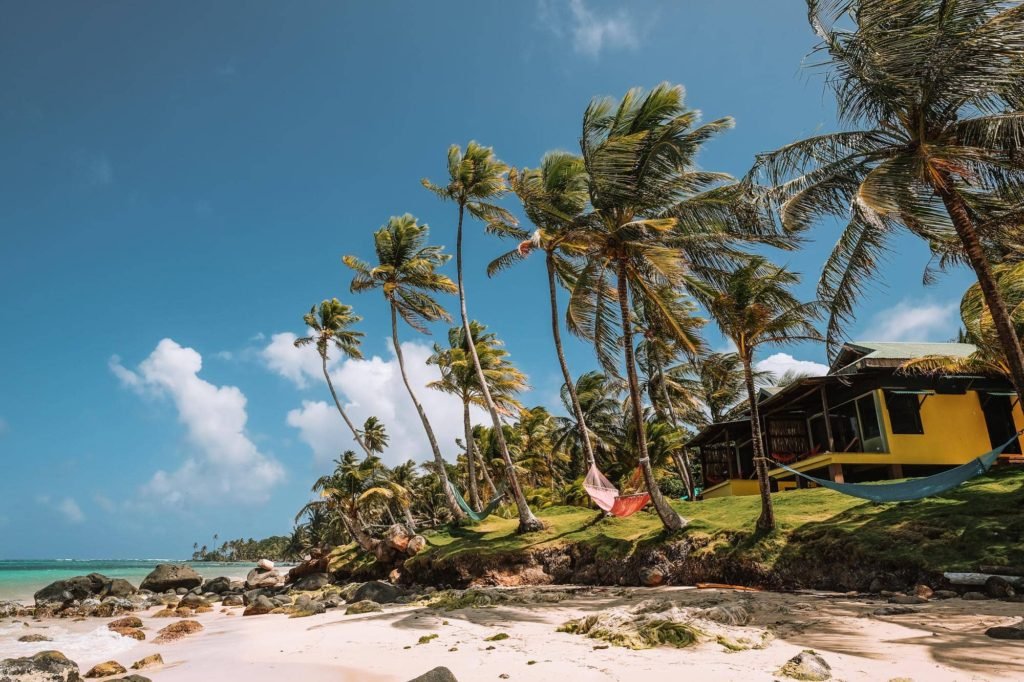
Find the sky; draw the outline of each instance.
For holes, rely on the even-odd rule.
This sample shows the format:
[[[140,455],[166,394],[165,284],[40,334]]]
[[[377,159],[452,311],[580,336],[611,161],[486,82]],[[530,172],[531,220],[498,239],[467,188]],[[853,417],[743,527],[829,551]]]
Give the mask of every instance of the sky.
[[[665,81],[685,85],[688,104],[709,119],[732,115],[737,127],[705,145],[700,166],[742,176],[758,153],[837,126],[801,1],[684,2],[569,0],[411,2],[89,2],[0,4],[0,267],[0,558],[171,558],[188,556],[195,541],[287,533],[316,476],[351,442],[331,407],[315,353],[291,346],[309,306],[334,295],[353,305],[363,319],[365,361],[334,361],[334,381],[356,422],[376,414],[392,434],[387,464],[430,454],[399,377],[390,344],[388,313],[377,293],[350,295],[342,254],[372,257],[371,233],[393,215],[411,213],[431,226],[431,240],[453,250],[455,211],[421,187],[420,178],[444,181],[447,146],[477,139],[513,166],[534,166],[548,149],[576,150],[582,112],[590,100]],[[509,247],[470,223],[465,244],[469,313],[498,334],[532,386],[524,401],[557,409],[561,378],[550,340],[543,263],[535,258],[489,281],[483,266]],[[859,306],[851,338],[947,341],[957,329],[957,301],[970,278],[954,271],[929,288],[920,283],[928,252],[910,237],[895,241],[880,281]],[[800,294],[809,299],[837,226],[817,226],[803,251],[772,256],[805,275]],[[461,429],[461,406],[439,393],[418,389],[449,458]],[[765,348],[762,368],[823,370],[822,346]],[[438,324],[432,338],[401,330],[412,381],[421,388],[434,376],[423,362],[446,329]],[[567,359],[576,374],[596,367],[592,349],[570,338]],[[711,345],[727,346],[709,327]]]

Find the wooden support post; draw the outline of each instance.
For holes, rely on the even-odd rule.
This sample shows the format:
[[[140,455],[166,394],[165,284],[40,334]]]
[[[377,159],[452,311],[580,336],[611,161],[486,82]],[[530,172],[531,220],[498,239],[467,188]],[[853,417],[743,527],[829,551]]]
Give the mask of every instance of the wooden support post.
[[[806,479],[801,476],[795,476],[796,483],[797,489],[806,489],[808,482]]]
[[[834,450],[834,442],[830,418],[829,415],[829,406],[824,383],[820,388],[821,401],[822,403],[823,417],[825,425],[828,451],[833,452]]]
[[[890,479],[899,479],[904,478],[903,465],[898,463],[897,464],[893,464],[889,466]]]
[[[833,482],[840,483],[845,483],[842,464],[835,463],[829,465],[829,476]]]

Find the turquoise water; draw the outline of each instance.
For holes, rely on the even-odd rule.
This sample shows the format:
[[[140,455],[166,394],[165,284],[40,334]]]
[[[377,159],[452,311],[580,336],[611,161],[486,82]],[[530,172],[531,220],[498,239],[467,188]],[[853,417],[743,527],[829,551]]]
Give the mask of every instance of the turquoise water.
[[[172,563],[165,560],[0,560],[0,600],[10,600],[31,601],[33,593],[54,581],[95,572],[111,578],[123,578],[138,586],[145,577],[158,563]],[[193,562],[172,562],[177,563],[187,563],[207,579],[220,576],[242,578],[255,564],[249,563]]]

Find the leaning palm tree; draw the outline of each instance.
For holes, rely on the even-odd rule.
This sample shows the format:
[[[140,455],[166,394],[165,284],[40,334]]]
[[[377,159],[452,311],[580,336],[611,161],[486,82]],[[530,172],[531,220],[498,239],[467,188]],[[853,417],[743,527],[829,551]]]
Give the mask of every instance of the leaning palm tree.
[[[406,214],[400,217],[393,217],[382,227],[374,233],[374,243],[378,265],[372,266],[351,255],[344,256],[342,261],[356,273],[351,283],[351,291],[358,292],[380,289],[390,307],[392,340],[404,385],[418,413],[440,473],[446,484],[444,460],[430,421],[409,380],[398,334],[398,316],[420,333],[428,333],[427,324],[441,320],[450,321],[450,314],[433,298],[435,293],[454,293],[457,286],[447,277],[436,270],[451,258],[443,252],[443,247],[426,245],[429,227],[419,224],[413,216]],[[465,518],[452,492],[445,484],[446,497],[449,510],[455,519]]]
[[[807,0],[809,21],[822,42],[819,50],[828,54],[828,83],[836,93],[839,119],[849,130],[808,138],[759,157],[751,177],[763,174],[777,187],[783,225],[794,231],[802,230],[824,215],[839,215],[849,220],[825,265],[819,284],[819,299],[831,302],[827,335],[832,352],[839,348],[844,324],[852,319],[855,301],[879,269],[880,256],[895,233],[903,228],[934,245],[945,256],[970,263],[992,317],[992,326],[1003,349],[1017,393],[1024,399],[1024,353],[986,256],[986,242],[999,242],[1006,223],[1021,219],[1024,172],[1020,149],[1024,128],[1022,83],[1024,79],[1024,5],[1002,0]]]
[[[359,434],[370,451],[377,455],[382,454],[387,447],[390,439],[386,431],[384,424],[375,416],[371,416],[366,419],[363,427],[359,432]]]
[[[499,234],[524,238],[516,248],[494,260],[488,267],[488,274],[492,275],[526,257],[534,249],[541,249],[545,255],[552,335],[560,367],[574,417],[582,432],[586,435],[586,422],[563,349],[559,319],[558,284],[570,288],[576,276],[573,259],[577,252],[566,239],[574,221],[584,210],[588,200],[586,171],[582,157],[565,152],[547,152],[537,169],[509,170],[509,185],[522,203],[525,214],[537,229],[530,235],[514,226],[502,223],[500,219],[492,220],[492,228]],[[593,446],[588,435],[580,440],[588,466],[595,466]]]
[[[469,354],[478,377],[486,407],[490,415],[499,448],[506,470],[506,477],[518,510],[519,522],[518,531],[522,533],[540,530],[544,527],[531,511],[515,475],[514,465],[501,429],[501,416],[491,396],[477,352],[473,343],[466,303],[462,249],[464,216],[466,211],[491,225],[500,217],[502,223],[514,224],[515,220],[508,212],[490,202],[508,190],[505,181],[507,166],[496,158],[492,149],[470,141],[464,153],[458,145],[452,145],[448,152],[449,183],[443,186],[435,185],[425,178],[422,183],[443,200],[455,202],[458,208],[456,250],[457,276],[461,321],[467,337]]]
[[[319,494],[321,499],[307,503],[296,515],[296,521],[316,509],[332,514],[342,525],[349,535],[361,549],[367,552],[374,552],[381,543],[367,533],[359,516],[359,499],[374,477],[379,461],[377,457],[370,455],[360,461],[353,451],[344,451],[340,458],[336,460],[334,471],[317,479],[312,486],[312,491]]]
[[[813,323],[821,315],[818,302],[802,303],[791,293],[790,288],[799,282],[799,276],[781,267],[774,266],[762,258],[756,257],[732,271],[724,274],[705,288],[698,290],[698,296],[725,336],[735,344],[743,369],[749,411],[755,463],[763,508],[756,525],[764,531],[775,528],[775,522],[754,380],[754,356],[759,347],[766,344],[782,344],[808,340],[817,341],[823,340]]]
[[[728,117],[698,126],[698,112],[684,107],[682,88],[663,84],[646,94],[632,89],[617,103],[610,99],[594,100],[584,113],[581,151],[588,173],[590,212],[576,219],[566,239],[584,254],[584,263],[575,282],[568,307],[569,330],[592,341],[603,366],[610,372],[617,372],[619,348],[624,348],[624,361],[640,465],[653,505],[667,530],[679,530],[685,525],[683,519],[668,505],[657,486],[647,452],[643,422],[643,408],[635,360],[633,302],[658,311],[665,324],[664,332],[690,351],[695,350],[677,296],[670,294],[694,273],[721,266],[740,254],[735,249],[736,240],[779,242],[773,226],[737,199],[749,190],[727,183],[729,176],[694,169],[696,154],[704,142],[733,124]]]
[[[353,313],[351,306],[343,304],[336,298],[322,301],[318,306],[313,306],[308,313],[303,316],[303,321],[312,332],[311,336],[297,338],[294,343],[295,347],[314,346],[322,361],[322,371],[337,409],[352,433],[354,439],[368,456],[371,454],[356,428],[344,410],[339,400],[328,370],[329,353],[332,346],[348,357],[358,359],[362,357],[359,345],[364,333],[350,329],[363,318]]]
[[[433,355],[427,360],[429,364],[438,365],[442,378],[429,384],[429,388],[460,397],[463,407],[463,421],[467,460],[468,485],[471,503],[476,510],[482,507],[477,483],[475,443],[470,416],[470,406],[487,407],[485,394],[470,356],[469,346],[463,328],[457,326],[449,331],[447,348],[435,343]],[[507,359],[508,354],[495,334],[486,331],[486,327],[474,320],[470,324],[473,345],[475,349],[486,380],[487,393],[501,414],[507,417],[515,414],[523,408],[515,396],[527,389],[526,376]]]

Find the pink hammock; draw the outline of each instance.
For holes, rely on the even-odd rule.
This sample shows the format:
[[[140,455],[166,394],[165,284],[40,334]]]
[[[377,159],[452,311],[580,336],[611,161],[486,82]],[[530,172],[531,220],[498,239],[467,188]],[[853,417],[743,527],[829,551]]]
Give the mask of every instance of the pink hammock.
[[[616,517],[627,517],[641,510],[650,500],[649,492],[626,495],[620,495],[619,491],[598,469],[595,464],[590,467],[584,481],[583,487],[598,507],[604,511]],[[640,473],[639,467],[633,478],[635,482]]]

